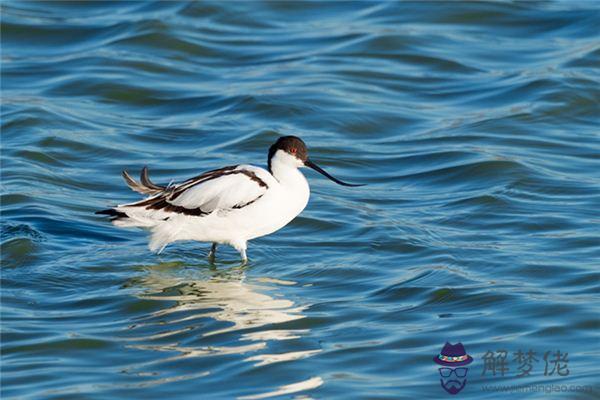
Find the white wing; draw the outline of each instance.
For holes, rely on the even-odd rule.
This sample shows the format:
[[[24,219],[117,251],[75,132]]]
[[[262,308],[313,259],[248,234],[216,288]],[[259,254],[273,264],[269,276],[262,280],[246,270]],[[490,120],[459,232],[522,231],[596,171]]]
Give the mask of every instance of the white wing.
[[[200,209],[204,213],[210,213],[215,210],[241,208],[259,199],[268,190],[268,184],[263,180],[265,171],[259,168],[247,165],[240,165],[234,169],[224,171],[214,176],[205,178],[199,177],[196,182],[185,182],[180,186],[183,190],[176,188],[172,194],[165,199],[170,204],[188,209]]]
[[[117,206],[114,210],[104,210],[110,215],[126,214],[129,218],[149,220],[164,219],[170,214],[179,214],[202,217],[216,210],[230,210],[242,208],[254,202],[264,195],[271,185],[278,183],[271,174],[263,169],[249,165],[240,165],[227,167],[206,172],[176,185],[162,186],[156,185],[149,180],[146,167],[142,171],[140,183],[134,181],[125,171],[123,175],[129,187],[138,192],[152,195],[146,199],[136,202]]]

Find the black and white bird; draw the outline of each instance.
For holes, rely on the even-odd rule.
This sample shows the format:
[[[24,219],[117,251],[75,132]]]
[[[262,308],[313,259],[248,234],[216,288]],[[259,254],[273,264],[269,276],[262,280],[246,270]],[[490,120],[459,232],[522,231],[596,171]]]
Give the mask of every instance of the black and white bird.
[[[294,219],[307,205],[310,193],[308,182],[299,169],[306,166],[320,173],[338,184],[346,186],[362,186],[343,182],[333,177],[309,159],[306,145],[299,137],[285,136],[278,139],[270,148],[268,154],[268,170],[250,165],[235,165],[209,171],[180,183],[163,186],[154,184],[149,178],[147,167],[142,168],[140,182],[135,181],[125,170],[122,174],[127,184],[132,190],[148,196],[143,200],[96,212],[109,215],[113,224],[120,227],[141,227],[151,230],[150,250],[159,253],[170,243],[189,240],[213,243],[208,257],[214,258],[217,244],[231,245],[239,252],[244,264],[247,260],[246,251],[248,241],[277,231]]]

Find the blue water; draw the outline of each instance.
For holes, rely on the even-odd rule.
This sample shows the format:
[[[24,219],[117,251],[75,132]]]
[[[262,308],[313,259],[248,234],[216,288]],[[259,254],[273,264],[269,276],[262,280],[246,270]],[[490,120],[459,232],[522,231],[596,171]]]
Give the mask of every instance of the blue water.
[[[600,7],[598,2],[236,2],[3,2],[1,6],[2,40],[2,286],[2,399],[264,398],[369,399],[451,398],[440,386],[437,365],[432,362],[446,341],[462,342],[473,359],[465,388],[454,398],[599,399],[600,134]],[[369,185],[358,189],[338,186],[311,171],[305,171],[313,190],[307,210],[281,231],[249,243],[249,266],[241,267],[235,250],[223,248],[214,266],[207,261],[208,244],[183,243],[170,246],[159,256],[148,253],[144,231],[116,229],[93,211],[138,197],[121,182],[120,170],[138,171],[147,164],[155,181],[162,183],[188,178],[206,170],[237,163],[265,164],[267,147],[280,135],[298,135],[308,143],[312,158],[340,178]],[[502,393],[485,390],[484,385],[563,385],[571,391]],[[509,351],[506,376],[484,373],[486,351]],[[568,375],[544,374],[546,351],[568,353]],[[519,377],[514,352],[534,349],[538,361],[528,377]]]

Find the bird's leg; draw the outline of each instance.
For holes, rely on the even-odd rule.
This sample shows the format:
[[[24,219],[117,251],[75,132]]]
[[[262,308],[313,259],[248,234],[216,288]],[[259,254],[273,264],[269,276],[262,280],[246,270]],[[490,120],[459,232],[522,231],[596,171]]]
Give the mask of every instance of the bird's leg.
[[[208,257],[211,262],[215,260],[217,245],[217,243],[212,243],[211,249],[208,255]]]
[[[244,250],[243,248],[241,251],[240,249],[240,253],[242,260],[242,266],[246,265],[248,261],[245,248]]]
[[[233,246],[239,253],[242,259],[242,265],[246,265],[248,260],[246,254],[246,249],[247,247],[246,242],[239,242],[233,245]]]

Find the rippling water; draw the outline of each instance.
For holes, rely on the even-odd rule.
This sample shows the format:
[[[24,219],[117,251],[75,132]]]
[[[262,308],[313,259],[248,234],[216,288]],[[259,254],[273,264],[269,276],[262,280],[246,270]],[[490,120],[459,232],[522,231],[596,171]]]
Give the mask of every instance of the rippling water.
[[[599,268],[600,151],[599,118],[600,8],[596,2],[447,3],[137,2],[13,2],[2,3],[2,397],[8,399],[190,398],[445,398],[433,359],[446,341],[463,343],[475,360],[461,398],[500,398],[481,389],[488,383],[592,385],[598,383],[599,334]],[[148,164],[157,182],[186,178],[205,170],[241,162],[265,164],[267,147],[278,135],[298,134],[310,145],[312,157],[339,177],[370,184],[363,188],[343,188],[307,171],[313,193],[308,208],[284,230],[249,243],[250,265],[239,268],[236,251],[224,249],[214,267],[206,259],[208,245],[193,243],[171,245],[160,257],[147,252],[145,232],[115,229],[92,212],[120,201],[136,199],[119,178],[121,169],[135,171]],[[506,377],[482,375],[484,352],[499,350],[535,349],[541,362],[545,350],[569,352],[569,376],[545,376],[539,363],[529,377],[514,379],[515,363]],[[600,388],[593,393],[552,393],[557,398],[597,398]],[[518,393],[511,398],[541,398],[541,393]]]

